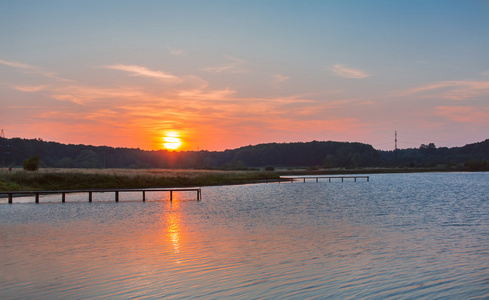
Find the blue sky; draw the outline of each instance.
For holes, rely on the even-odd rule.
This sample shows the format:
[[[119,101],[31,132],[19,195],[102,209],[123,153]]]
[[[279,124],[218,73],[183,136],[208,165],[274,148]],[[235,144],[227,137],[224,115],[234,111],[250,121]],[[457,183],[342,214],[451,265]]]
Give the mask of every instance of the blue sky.
[[[9,137],[39,138],[61,142],[159,149],[166,131],[178,132],[185,149],[223,150],[257,143],[326,140],[364,142],[380,149],[393,149],[394,130],[398,131],[399,148],[409,148],[432,142],[439,146],[459,146],[488,139],[489,111],[489,1],[1,1],[0,6],[0,118],[0,125]]]

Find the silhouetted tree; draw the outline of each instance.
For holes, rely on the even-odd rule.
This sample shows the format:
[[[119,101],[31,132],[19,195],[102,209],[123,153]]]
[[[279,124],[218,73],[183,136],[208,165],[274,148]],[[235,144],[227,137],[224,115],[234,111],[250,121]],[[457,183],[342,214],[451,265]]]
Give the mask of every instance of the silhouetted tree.
[[[34,155],[28,159],[24,160],[23,164],[23,168],[28,171],[37,171],[39,168],[40,162],[40,158],[38,155]]]

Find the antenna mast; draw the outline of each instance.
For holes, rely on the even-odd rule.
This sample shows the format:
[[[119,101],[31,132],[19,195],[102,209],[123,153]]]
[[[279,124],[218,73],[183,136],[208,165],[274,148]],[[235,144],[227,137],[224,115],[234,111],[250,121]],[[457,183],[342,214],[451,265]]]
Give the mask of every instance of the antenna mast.
[[[395,147],[394,151],[395,159],[395,164],[397,165],[398,159],[397,155],[398,157],[397,151],[398,153],[397,149],[398,151],[397,146],[397,131],[395,131]]]
[[[397,131],[395,131],[395,151],[397,151]]]
[[[1,140],[0,141],[0,147],[2,154],[1,166],[5,166],[5,158],[6,154],[8,154],[6,147],[8,147],[8,145],[3,145],[6,144],[6,143],[2,140],[6,138],[5,137],[4,131],[2,128],[0,131],[0,139],[3,139]]]

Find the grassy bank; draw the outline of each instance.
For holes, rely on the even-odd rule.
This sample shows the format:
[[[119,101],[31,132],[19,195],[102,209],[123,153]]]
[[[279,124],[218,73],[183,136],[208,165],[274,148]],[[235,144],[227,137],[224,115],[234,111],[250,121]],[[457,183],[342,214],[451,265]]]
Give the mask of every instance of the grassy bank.
[[[3,169],[0,172],[0,191],[18,191],[51,190],[92,189],[124,188],[177,187],[204,186],[238,184],[255,182],[265,180],[279,179],[279,174],[272,172],[248,171],[217,171],[195,170],[160,170],[156,169],[144,170],[122,169],[44,169],[34,172],[27,172],[23,170],[17,169],[10,171]]]
[[[276,173],[280,175],[298,175],[296,176],[305,175],[329,175],[352,174],[378,174],[401,173],[412,173],[435,172],[460,172],[469,171],[469,170],[461,168],[434,167],[418,168],[401,167],[397,168],[388,168],[381,167],[377,168],[365,168],[347,169],[343,168],[333,169],[277,169]]]
[[[238,171],[155,169],[60,169],[48,168],[33,172],[28,172],[21,169],[15,169],[10,172],[6,169],[0,169],[0,191],[23,191],[46,190],[93,189],[124,188],[152,188],[204,186],[240,184],[278,179],[282,175],[325,175],[358,174],[399,173],[426,172],[439,172],[462,171],[458,169],[438,168],[376,168],[354,169],[321,169],[317,170],[305,169],[278,169],[274,172],[256,171]]]

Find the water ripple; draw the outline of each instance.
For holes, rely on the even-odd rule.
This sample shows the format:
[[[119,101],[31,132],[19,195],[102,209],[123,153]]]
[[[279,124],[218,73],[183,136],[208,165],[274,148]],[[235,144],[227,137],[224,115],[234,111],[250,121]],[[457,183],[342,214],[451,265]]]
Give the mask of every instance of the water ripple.
[[[128,196],[113,204],[112,195],[97,195],[97,201],[87,204],[85,195],[70,195],[69,203],[61,204],[56,198],[43,198],[40,204],[0,204],[0,299],[80,299],[153,299],[217,298],[250,299],[278,298],[283,299],[397,299],[401,298],[432,299],[489,299],[489,228],[488,173],[452,174],[405,174],[371,175],[370,182],[268,184],[203,188],[203,202],[179,201],[183,195],[175,195],[176,201],[170,202],[162,195],[150,195],[147,202],[136,201]]]

